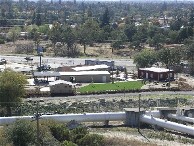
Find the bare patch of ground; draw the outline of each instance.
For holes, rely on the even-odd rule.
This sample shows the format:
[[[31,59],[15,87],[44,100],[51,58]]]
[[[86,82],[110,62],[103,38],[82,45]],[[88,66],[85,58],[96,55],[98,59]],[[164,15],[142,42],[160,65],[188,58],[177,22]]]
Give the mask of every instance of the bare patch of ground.
[[[193,146],[193,144],[188,144],[180,143],[176,141],[171,141],[155,139],[150,139],[149,137],[149,141],[145,138],[139,134],[135,133],[134,134],[130,132],[114,131],[104,131],[102,132],[97,132],[97,134],[100,134],[106,137],[108,140],[109,141],[111,140],[113,145],[110,146],[114,146],[146,146],[178,146]]]

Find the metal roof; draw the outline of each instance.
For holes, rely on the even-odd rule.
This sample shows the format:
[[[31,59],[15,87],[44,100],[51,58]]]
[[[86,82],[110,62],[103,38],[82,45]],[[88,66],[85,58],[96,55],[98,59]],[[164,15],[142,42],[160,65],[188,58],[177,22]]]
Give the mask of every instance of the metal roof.
[[[34,72],[34,76],[39,77],[45,77],[43,76],[50,77],[55,77],[60,76],[60,73],[58,72],[48,71],[44,71],[46,72]]]
[[[103,69],[107,69],[110,67],[104,64],[101,65],[85,66],[77,67],[72,68],[73,70],[78,71],[85,71],[90,70]]]
[[[111,74],[107,71],[82,71],[78,72],[59,72],[61,76],[67,76],[72,75],[70,76],[83,75],[109,75]]]
[[[164,68],[150,67],[152,68],[139,68],[139,70],[150,71],[155,72],[159,72],[157,73],[161,72],[165,72],[174,71],[172,70],[171,70]]]
[[[73,85],[75,85],[70,82],[62,80],[57,80],[53,82],[50,82],[49,85],[51,86],[59,84],[64,84]]]

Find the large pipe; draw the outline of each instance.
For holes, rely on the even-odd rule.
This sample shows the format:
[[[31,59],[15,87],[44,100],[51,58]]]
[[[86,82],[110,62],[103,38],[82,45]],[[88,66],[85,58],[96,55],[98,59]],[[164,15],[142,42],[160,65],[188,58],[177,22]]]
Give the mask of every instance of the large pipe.
[[[178,131],[184,133],[190,134],[190,135],[194,136],[194,127],[188,126],[182,124],[174,123],[176,122],[171,122],[166,120],[155,118],[152,116],[143,115],[140,117],[140,121],[144,123],[155,125],[168,129]]]
[[[41,118],[46,119],[51,119],[59,121],[68,122],[72,120],[74,120],[80,122],[93,122],[108,121],[106,120],[111,121],[124,121],[126,119],[126,115],[125,112],[110,112],[106,113],[93,113],[77,114],[71,114],[55,115],[42,115]]]
[[[152,110],[148,111],[145,111],[145,114],[149,116],[152,116],[156,118],[160,118],[161,116],[160,111],[158,110]]]
[[[33,116],[15,116],[11,117],[0,117],[0,125],[5,124],[10,124],[14,122],[18,119],[32,120],[33,120]]]
[[[194,123],[194,118],[192,118],[180,115],[172,114],[168,114],[168,118],[172,118],[178,120],[187,122],[192,123]]]
[[[80,122],[98,122],[103,121],[101,122],[108,121],[124,121],[126,119],[126,115],[125,112],[107,112],[103,113],[93,113],[75,114],[61,114],[49,115],[45,115],[39,116],[43,119],[50,119],[59,121],[68,122],[72,120],[74,120]],[[14,122],[18,119],[20,119],[33,120],[33,116],[14,116],[12,117],[0,117],[0,124],[9,124]]]
[[[107,120],[112,121],[124,121],[126,118],[126,113],[124,112],[106,112],[104,113],[94,113],[76,114],[64,114],[46,115],[42,115],[41,118],[44,119],[51,119],[61,121],[68,122],[72,120],[75,120],[81,122],[98,122],[103,121],[103,122]],[[22,119],[31,120],[33,119],[33,116],[15,116],[11,117],[0,117],[0,124],[9,124],[14,122],[18,119]],[[151,115],[155,117],[160,117],[160,115],[159,111],[146,111],[146,115]]]

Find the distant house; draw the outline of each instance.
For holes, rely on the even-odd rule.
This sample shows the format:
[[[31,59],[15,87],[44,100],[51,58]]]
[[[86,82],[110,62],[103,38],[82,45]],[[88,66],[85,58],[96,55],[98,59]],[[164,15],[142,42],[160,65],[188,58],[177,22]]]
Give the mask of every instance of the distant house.
[[[152,67],[150,68],[139,68],[138,71],[138,78],[146,79],[150,80],[161,81],[169,80],[169,76],[170,76],[170,80],[174,80],[174,72],[175,71],[164,68],[160,68]]]

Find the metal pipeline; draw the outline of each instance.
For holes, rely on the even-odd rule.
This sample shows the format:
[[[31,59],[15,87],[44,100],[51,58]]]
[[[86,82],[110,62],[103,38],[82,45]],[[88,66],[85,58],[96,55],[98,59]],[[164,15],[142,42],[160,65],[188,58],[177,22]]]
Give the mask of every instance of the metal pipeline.
[[[55,115],[42,115],[41,118],[46,119],[51,119],[59,121],[68,122],[72,120],[74,120],[80,122],[93,122],[108,121],[106,120],[111,121],[124,121],[126,119],[126,115],[125,112],[109,112],[105,113],[92,113],[76,114],[71,114]]]
[[[75,120],[81,122],[98,122],[102,121],[103,122],[107,120],[112,121],[124,121],[126,118],[126,113],[124,112],[106,112],[104,113],[93,113],[75,114],[64,114],[46,115],[41,115],[41,118],[44,119],[51,119],[59,121],[70,122],[68,121]],[[0,124],[9,124],[14,122],[18,119],[21,119],[32,120],[33,116],[14,116],[12,117],[0,117]],[[155,111],[146,111],[146,115],[151,115],[155,117],[160,117],[160,115],[159,111],[153,110]]]
[[[75,114],[64,114],[46,115],[40,115],[41,119],[50,119],[58,121],[68,122],[72,120],[75,120],[79,122],[98,122],[102,121],[103,122],[108,120],[109,121],[124,121],[126,119],[126,115],[125,112],[108,112],[104,113],[93,113]],[[32,120],[33,118],[33,116],[14,116],[12,117],[0,117],[0,124],[10,124],[14,122],[18,119]]]
[[[160,111],[158,110],[152,110],[148,111],[145,111],[145,115],[150,116],[152,116],[156,118],[160,118],[161,116]]]
[[[75,120],[81,122],[96,122],[115,121],[124,121],[126,118],[126,113],[124,112],[108,112],[104,113],[93,113],[75,114],[69,114],[51,115],[42,115],[41,118],[44,119],[50,119],[59,121],[68,122],[72,120]],[[154,118],[154,116],[159,116],[159,112],[157,111],[149,111],[145,113],[148,114],[148,115],[143,115],[140,117],[140,121],[144,123],[155,125],[172,130],[178,131],[180,132],[189,134],[194,136],[194,128],[190,126],[185,126],[187,125],[180,124],[157,118]],[[18,119],[32,120],[33,116],[17,116],[13,117],[0,117],[0,124],[10,124],[14,122]],[[153,115],[151,116],[147,116],[149,115]]]
[[[178,120],[187,122],[192,123],[194,123],[194,118],[192,118],[180,115],[172,114],[168,114],[168,118],[172,118]]]
[[[190,135],[194,136],[194,127],[188,126],[181,124],[177,124],[179,123],[172,122],[165,120],[157,118],[155,118],[152,116],[143,115],[140,117],[140,121],[144,123],[155,125],[168,129],[178,131],[184,133],[190,134]]]

